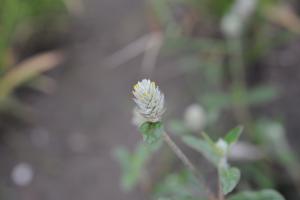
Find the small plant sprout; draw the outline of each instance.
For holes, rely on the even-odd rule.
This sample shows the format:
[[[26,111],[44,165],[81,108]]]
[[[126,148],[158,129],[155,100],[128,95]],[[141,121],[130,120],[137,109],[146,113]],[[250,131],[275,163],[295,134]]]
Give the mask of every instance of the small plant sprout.
[[[144,137],[144,140],[150,144],[155,142],[162,137],[175,153],[193,172],[196,169],[193,165],[183,153],[172,140],[164,130],[161,120],[162,120],[162,115],[165,111],[164,102],[164,94],[161,92],[156,84],[148,79],[144,79],[135,85],[134,84],[134,89],[133,93],[135,98],[134,99],[137,107],[135,108],[140,115],[144,117],[145,121],[139,128]]]
[[[224,137],[214,140],[207,134],[203,132],[202,134],[202,138],[196,137],[191,134],[187,135],[181,135],[183,142],[188,146],[194,149],[203,155],[212,165],[218,173],[218,186],[214,186],[218,189],[218,193],[212,191],[205,181],[203,177],[190,160],[176,144],[164,129],[162,121],[165,110],[165,102],[164,95],[156,84],[148,79],[144,79],[133,86],[133,93],[136,106],[134,109],[134,124],[138,126],[145,142],[151,146],[152,145],[160,140],[164,141],[195,177],[200,186],[199,188],[204,192],[196,197],[191,194],[186,199],[199,199],[200,195],[202,200],[205,193],[205,200],[259,200],[265,199],[272,200],[284,200],[280,194],[272,190],[265,190],[249,193],[245,192],[241,192],[235,195],[227,197],[229,193],[233,192],[240,180],[241,174],[239,169],[231,166],[228,157],[231,147],[238,141],[243,129],[241,125],[229,131]],[[188,119],[194,121],[193,117],[198,119],[203,118],[203,112],[199,113],[199,108],[196,108],[197,114],[194,113],[195,107]],[[251,198],[248,198],[247,194],[251,194]],[[165,198],[165,196],[161,196],[160,198]],[[135,167],[132,171],[136,171]],[[138,166],[143,166],[142,164]]]
[[[147,79],[143,79],[143,80],[134,85],[134,89],[133,93],[135,98],[134,99],[137,107],[136,108],[140,115],[144,117],[146,121],[138,128],[143,135],[144,141],[150,144],[153,144],[161,138],[164,140],[175,154],[184,164],[198,179],[200,184],[202,185],[202,177],[197,171],[195,167],[185,154],[181,150],[164,130],[161,120],[162,120],[162,115],[165,111],[164,102],[164,95],[159,89],[157,85],[153,82]],[[207,194],[211,196],[210,190],[206,187]]]

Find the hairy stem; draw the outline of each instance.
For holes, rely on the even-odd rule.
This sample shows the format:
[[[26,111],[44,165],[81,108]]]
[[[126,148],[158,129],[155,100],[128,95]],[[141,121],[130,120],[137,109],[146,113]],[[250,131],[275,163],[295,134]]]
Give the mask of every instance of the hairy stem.
[[[190,171],[194,173],[196,172],[196,168],[195,167],[187,157],[181,150],[174,142],[166,132],[164,132],[163,137],[164,140],[169,146],[176,155],[185,165]]]
[[[200,184],[204,187],[207,194],[210,200],[214,200],[216,199],[215,197],[209,188],[204,183],[203,178],[197,171],[194,165],[182,151],[175,143],[165,131],[162,135],[162,136],[164,140],[175,154],[184,164],[197,178]]]
[[[221,172],[218,170],[218,200],[225,200],[225,197],[223,191],[222,192],[222,187],[219,173]]]
[[[234,100],[233,109],[236,119],[245,126],[245,131],[249,133],[253,132],[253,128],[251,122],[252,121],[248,106],[245,98],[247,94],[245,65],[242,52],[243,52],[243,50],[241,38],[236,38],[232,39],[228,39],[227,43],[228,49],[230,53],[230,60],[229,58],[230,66],[230,72],[232,80],[231,89],[232,94],[234,98],[232,99]]]

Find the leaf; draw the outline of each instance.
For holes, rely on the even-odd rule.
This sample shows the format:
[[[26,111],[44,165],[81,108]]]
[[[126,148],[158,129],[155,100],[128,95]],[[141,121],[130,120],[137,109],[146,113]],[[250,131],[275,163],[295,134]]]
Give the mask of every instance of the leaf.
[[[208,136],[209,135],[204,132],[200,133],[202,134],[202,136],[209,145],[214,146],[215,146],[215,144],[213,140]]]
[[[271,188],[275,187],[275,177],[272,177],[270,171],[266,170],[267,166],[266,166],[262,163],[258,163],[260,164],[248,165],[246,167],[242,169],[246,171],[247,171],[247,177],[244,178],[250,182],[254,182],[256,183],[258,188]]]
[[[168,124],[168,128],[170,129],[173,134],[182,135],[186,134],[188,131],[187,127],[185,125],[182,121],[178,120],[171,120]]]
[[[128,163],[130,159],[130,155],[128,151],[123,147],[118,147],[118,148],[114,150],[114,155],[118,161],[119,161],[122,168],[128,165],[130,163]]]
[[[148,144],[152,144],[158,141],[160,138],[164,130],[163,131],[163,126],[161,122],[154,122],[156,123],[150,122],[144,122],[139,128],[139,129],[143,136],[144,141],[148,143]]]
[[[214,109],[219,110],[229,106],[231,102],[231,99],[229,95],[228,94],[218,93],[212,93],[204,95],[202,97],[203,104],[207,107],[211,109]]]
[[[243,127],[241,126],[239,126],[233,129],[228,132],[224,139],[229,145],[233,144],[237,142],[243,130]]]
[[[121,147],[117,148],[114,152],[114,154],[116,158],[119,162],[121,167],[122,174],[121,179],[121,184],[122,188],[124,191],[128,191],[132,189],[137,185],[146,162],[149,158],[154,150],[149,148],[143,144],[139,144],[136,148],[134,152],[130,153],[126,148]]]
[[[61,63],[63,59],[63,55],[61,52],[57,51],[50,51],[52,52],[43,53],[32,57],[25,60],[6,73],[0,80],[0,100],[2,100],[9,96],[14,90],[14,89],[32,78],[37,76],[42,73],[50,70],[57,66]]]
[[[229,200],[285,200],[285,199],[281,194],[274,190],[270,189],[264,189],[266,190],[256,191],[251,191],[241,192],[237,194],[230,197]]]
[[[168,197],[172,199],[173,200],[182,200],[187,199],[191,200],[193,195],[192,191],[196,191],[195,190],[199,192],[199,188],[197,183],[196,185],[194,178],[196,178],[187,170],[182,170],[175,173],[172,173],[168,175],[161,181],[156,185],[154,192],[154,197],[163,197],[167,198]]]
[[[121,167],[122,174],[121,179],[121,185],[123,190],[124,188],[124,191],[128,191],[132,189],[138,182],[139,175],[140,171],[140,168],[137,168],[136,162],[133,162],[133,160],[136,160],[134,153],[132,154],[129,153],[127,149],[123,148],[119,147],[121,148],[116,149],[114,153],[116,158],[119,162]]]
[[[239,169],[234,167],[230,167],[232,168],[223,168],[219,169],[219,178],[221,182],[221,185],[223,192],[225,195],[231,192],[237,185],[240,179],[241,174]]]
[[[193,136],[184,136],[182,141],[192,148],[199,152],[203,154],[203,156],[211,162],[216,166],[217,166],[220,159],[220,158],[216,153],[216,152],[211,144],[204,140],[197,138]]]
[[[258,87],[249,91],[248,94],[247,100],[248,104],[258,104],[266,102],[273,100],[277,95],[278,97],[278,92],[275,88],[268,86],[262,86]]]

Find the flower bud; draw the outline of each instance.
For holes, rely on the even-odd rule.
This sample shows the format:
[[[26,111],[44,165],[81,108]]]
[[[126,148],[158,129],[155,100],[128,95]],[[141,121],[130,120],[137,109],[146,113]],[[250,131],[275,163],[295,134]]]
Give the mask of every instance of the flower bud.
[[[216,146],[219,152],[221,157],[220,156],[219,167],[224,168],[228,167],[227,155],[228,153],[229,146],[227,142],[222,139],[220,139],[216,142]]]
[[[199,105],[197,104],[193,104],[189,106],[188,106],[185,112],[184,117],[184,122],[187,128],[191,130],[191,131],[198,132],[202,131],[204,127],[206,124],[206,117],[204,109]]]
[[[220,139],[216,142],[216,146],[222,155],[222,156],[226,156],[228,152],[228,146],[227,142],[222,139]]]

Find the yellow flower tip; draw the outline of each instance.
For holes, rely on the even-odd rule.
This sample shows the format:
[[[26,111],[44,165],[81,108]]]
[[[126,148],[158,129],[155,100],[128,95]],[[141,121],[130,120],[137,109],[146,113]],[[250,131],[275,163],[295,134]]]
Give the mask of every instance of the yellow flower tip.
[[[137,90],[139,88],[139,84],[138,83],[133,86],[134,90]]]

